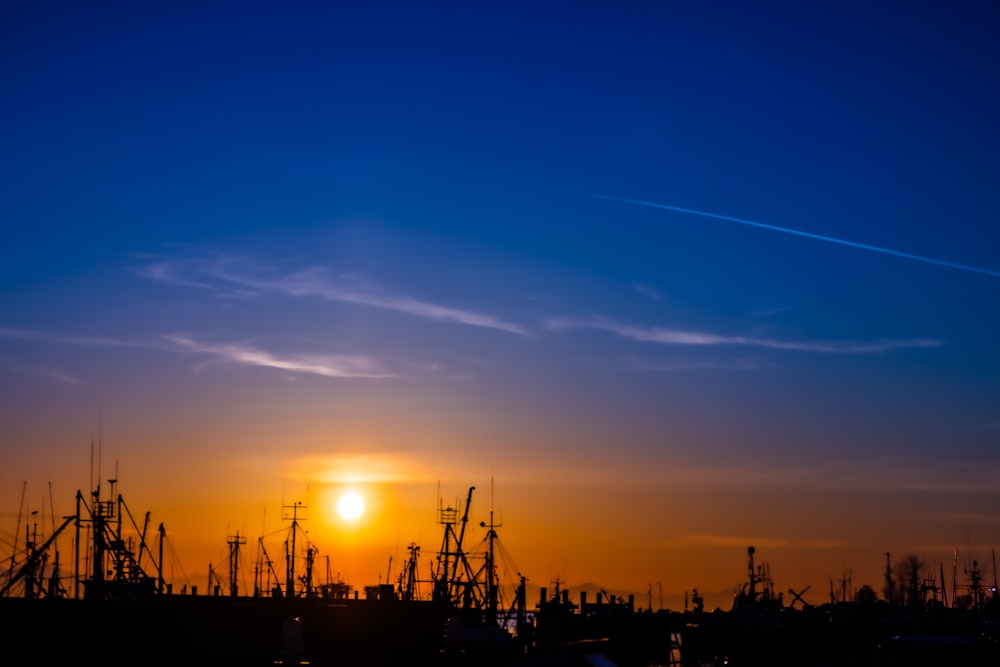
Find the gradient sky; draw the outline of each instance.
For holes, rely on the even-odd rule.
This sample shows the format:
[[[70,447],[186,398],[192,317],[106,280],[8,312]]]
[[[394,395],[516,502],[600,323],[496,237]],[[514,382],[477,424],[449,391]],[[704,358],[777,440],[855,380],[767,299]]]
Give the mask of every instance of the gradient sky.
[[[354,586],[375,583],[414,540],[429,560],[440,540],[435,511],[477,485],[472,518],[487,519],[491,485],[507,551],[535,586],[596,584],[644,597],[652,581],[675,599],[693,586],[725,597],[744,579],[745,547],[754,544],[782,588],[813,586],[807,600],[820,603],[831,577],[880,587],[886,552],[919,554],[931,563],[988,559],[1000,536],[1000,62],[1000,11],[994,3],[838,2],[353,3],[114,3],[6,2],[0,10],[0,214],[3,250],[0,265],[0,535],[7,554],[24,482],[29,507],[63,513],[91,479],[91,443],[99,438],[103,479],[117,474],[131,508],[164,522],[188,576],[225,561],[225,537],[281,530],[280,504],[307,501],[311,537]],[[334,519],[330,499],[348,485],[366,493],[370,511],[353,527]]]

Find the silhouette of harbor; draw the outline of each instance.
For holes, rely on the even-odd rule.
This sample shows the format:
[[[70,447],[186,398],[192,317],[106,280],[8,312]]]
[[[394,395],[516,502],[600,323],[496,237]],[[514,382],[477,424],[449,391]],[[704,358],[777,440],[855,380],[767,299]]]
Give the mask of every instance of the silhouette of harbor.
[[[636,608],[634,597],[571,590],[558,580],[529,600],[525,575],[511,591],[501,586],[497,558],[499,534],[494,518],[469,526],[475,486],[458,506],[439,507],[440,546],[424,567],[419,546],[413,543],[395,581],[355,589],[347,582],[317,575],[316,550],[301,525],[301,502],[283,507],[288,525],[280,557],[274,560],[260,542],[252,590],[239,590],[240,549],[247,547],[246,535],[228,536],[229,568],[227,579],[211,571],[208,590],[176,590],[164,577],[164,552],[169,538],[162,523],[152,531],[149,513],[139,522],[111,480],[87,494],[76,493],[74,514],[52,521],[48,534],[18,521],[18,541],[0,573],[0,634],[9,664],[203,665],[388,665],[409,664],[526,666],[601,664],[625,667],[739,665],[838,665],[864,667],[904,665],[995,664],[1000,655],[1000,598],[977,561],[965,571],[965,581],[946,591],[943,567],[938,580],[926,577],[927,568],[912,555],[893,568],[887,553],[883,596],[864,586],[850,600],[843,588],[838,598],[831,580],[829,602],[816,606],[806,603],[803,591],[777,592],[768,567],[749,546],[746,576],[729,609],[706,610],[696,590],[683,610]],[[59,538],[72,535],[72,555],[59,551]],[[484,536],[471,548],[473,532]]]

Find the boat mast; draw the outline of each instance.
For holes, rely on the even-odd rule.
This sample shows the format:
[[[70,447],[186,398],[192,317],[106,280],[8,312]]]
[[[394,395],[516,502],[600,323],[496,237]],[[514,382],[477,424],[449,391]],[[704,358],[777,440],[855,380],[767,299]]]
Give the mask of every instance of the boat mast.
[[[74,548],[74,599],[79,599],[80,575],[79,567],[80,561],[81,516],[81,511],[82,493],[78,490],[76,498],[75,533]]]
[[[893,604],[894,590],[892,575],[892,571],[890,563],[890,553],[886,552],[885,589],[886,601],[891,605]]]
[[[437,555],[438,569],[434,577],[433,600],[454,603],[461,599],[463,606],[471,606],[472,587],[474,583],[471,576],[471,569],[463,549],[463,543],[472,497],[475,487],[469,487],[466,503],[461,521],[461,527],[456,535],[455,526],[459,510],[451,507],[439,509],[440,517],[439,521],[445,528],[441,549]],[[463,582],[463,573],[468,576]]]
[[[939,564],[939,571],[941,583],[942,601],[943,606],[946,608],[948,607],[948,598],[946,588],[943,566],[943,560]]]
[[[165,592],[165,581],[163,573],[163,566],[164,562],[163,557],[164,541],[166,537],[166,532],[164,524],[161,522],[158,528],[159,538],[158,553],[159,565],[158,588],[158,592],[161,594]]]
[[[17,553],[17,548],[16,544],[20,534],[20,528],[22,520],[27,483],[27,481],[23,481],[22,490],[17,522],[14,534],[14,549],[12,550],[10,564],[7,570],[7,581],[4,588],[9,587],[11,578],[14,572],[15,568]]]
[[[755,602],[757,597],[756,586],[759,580],[759,578],[755,571],[754,559],[755,549],[753,546],[749,546],[747,551],[748,555],[748,563],[749,579],[748,583],[749,587],[748,592],[748,597],[750,602]],[[832,579],[831,581],[831,595],[832,593]]]
[[[417,599],[418,593],[417,588],[418,578],[417,580],[418,560],[420,547],[412,542],[407,548],[410,554],[406,563],[404,570],[401,574],[402,586],[401,584],[400,598],[408,601]]]
[[[495,544],[497,537],[496,528],[501,527],[494,522],[493,484],[491,478],[491,500],[489,514],[489,525],[482,521],[479,526],[487,528],[487,544],[486,561],[484,565],[486,602],[487,611],[491,614],[491,618],[495,618],[499,607],[498,582],[495,560]]]
[[[313,598],[313,590],[312,586],[313,576],[313,569],[316,552],[315,547],[311,543],[307,545],[306,558],[306,573],[303,578],[303,595],[308,598]]]
[[[259,569],[265,578],[265,586],[263,590],[271,594],[272,596],[281,597],[282,593],[280,586],[280,579],[274,567],[274,562],[271,558],[268,553],[262,537],[258,539],[261,560],[258,565]],[[273,576],[274,586],[270,586]]]
[[[229,567],[230,597],[238,597],[238,578],[239,556],[239,547],[247,542],[246,536],[241,536],[237,530],[235,536],[231,536],[226,540],[229,547]]]
[[[991,549],[993,565],[994,582],[992,590],[993,595],[992,596],[994,602],[996,601],[998,592],[997,567],[996,560],[995,549]]]
[[[292,505],[283,506],[283,510],[291,510],[291,518],[286,513],[283,519],[291,521],[291,526],[289,540],[286,541],[286,597],[295,597],[295,565],[296,543],[298,524],[298,509],[307,509],[300,500]]]

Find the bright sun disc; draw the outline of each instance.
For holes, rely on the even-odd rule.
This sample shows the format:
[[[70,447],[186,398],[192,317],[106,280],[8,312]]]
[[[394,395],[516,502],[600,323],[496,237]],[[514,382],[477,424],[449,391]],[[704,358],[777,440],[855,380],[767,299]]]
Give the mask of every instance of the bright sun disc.
[[[358,519],[364,511],[365,505],[363,498],[357,492],[347,492],[341,495],[337,503],[337,511],[340,516],[346,520],[352,521]]]

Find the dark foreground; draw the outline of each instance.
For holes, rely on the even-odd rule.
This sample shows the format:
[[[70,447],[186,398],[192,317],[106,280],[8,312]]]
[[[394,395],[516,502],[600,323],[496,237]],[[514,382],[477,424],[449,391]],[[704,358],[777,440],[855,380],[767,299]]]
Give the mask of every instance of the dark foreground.
[[[410,665],[534,667],[589,665],[644,667],[659,665],[756,667],[767,665],[814,667],[931,667],[1000,665],[1000,625],[995,614],[975,614],[945,609],[930,611],[874,605],[845,604],[804,610],[756,609],[698,614],[665,612],[541,615],[520,639],[431,601],[325,600],[175,596],[159,596],[140,601],[0,598],[0,665],[73,665],[77,664],[163,666],[311,664],[315,666]]]
[[[0,598],[0,665],[61,665],[92,664],[114,666],[272,665],[281,659],[290,664],[307,661],[313,665],[388,665],[411,664],[415,658],[435,656],[441,644],[443,610],[430,601],[399,604],[349,600],[338,602],[250,598],[163,596],[140,601]]]

